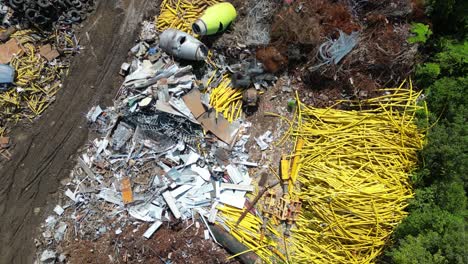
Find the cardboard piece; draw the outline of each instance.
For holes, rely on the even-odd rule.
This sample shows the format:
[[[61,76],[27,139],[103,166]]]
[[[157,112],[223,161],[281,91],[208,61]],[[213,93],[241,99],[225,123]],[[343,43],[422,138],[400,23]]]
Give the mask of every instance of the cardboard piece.
[[[16,40],[12,38],[8,41],[0,46],[0,63],[3,64],[7,64],[12,60],[13,56],[14,56],[21,53],[22,51],[21,47],[18,44]]]
[[[183,96],[182,98],[185,104],[192,114],[205,130],[209,131],[219,138],[221,140],[230,145],[233,143],[239,130],[239,123],[230,123],[224,118],[222,114],[214,112],[213,109],[207,110],[204,108],[201,98],[201,92],[197,89],[192,89],[189,93]]]
[[[206,111],[200,99],[201,98],[201,94],[199,90],[197,89],[192,89],[191,91],[182,97],[182,98],[187,106],[190,110],[196,119],[198,119],[202,114],[206,112]]]
[[[39,50],[40,55],[47,59],[49,61],[51,61],[60,56],[59,52],[55,49],[49,44],[47,44],[40,47]]]

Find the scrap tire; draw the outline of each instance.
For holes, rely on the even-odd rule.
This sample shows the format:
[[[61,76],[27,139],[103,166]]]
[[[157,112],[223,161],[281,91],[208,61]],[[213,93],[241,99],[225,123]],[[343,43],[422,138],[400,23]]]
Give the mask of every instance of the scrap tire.
[[[51,5],[50,1],[48,0],[37,0],[37,4],[42,8],[49,8]]]
[[[79,12],[76,10],[70,10],[67,14],[68,18],[72,21],[74,22],[78,22],[82,19],[81,18],[80,12]]]
[[[34,9],[30,9],[30,8],[25,11],[25,15],[28,20],[34,22],[34,21],[39,14],[40,13],[36,10]]]
[[[20,5],[21,7],[24,3],[24,0],[9,0],[10,5],[12,9],[16,10],[20,9]]]

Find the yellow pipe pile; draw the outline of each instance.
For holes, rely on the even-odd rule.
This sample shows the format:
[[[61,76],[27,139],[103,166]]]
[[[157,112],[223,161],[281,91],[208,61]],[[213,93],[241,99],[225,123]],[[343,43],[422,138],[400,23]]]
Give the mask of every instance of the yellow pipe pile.
[[[68,68],[60,63],[50,64],[43,58],[39,55],[37,47],[33,43],[37,41],[31,36],[34,32],[30,30],[18,31],[13,35],[23,47],[24,52],[20,55],[13,58],[10,64],[15,69],[16,73],[15,83],[16,87],[6,92],[0,93],[0,121],[1,119],[0,128],[1,134],[7,133],[9,122],[15,123],[24,118],[32,119],[40,115],[55,98],[55,95],[60,88],[60,78],[63,72]]]
[[[281,247],[276,240],[272,239],[272,236],[280,237],[280,233],[269,224],[266,226],[271,235],[269,236],[261,237],[261,232],[262,220],[259,216],[248,213],[244,219],[236,227],[236,222],[244,211],[230,206],[217,206],[219,220],[216,224],[223,226],[230,234],[256,254],[266,263],[278,263],[278,259],[282,262],[286,262],[286,257],[280,252],[279,248]],[[236,254],[230,258],[237,256]]]
[[[160,15],[155,18],[155,22],[157,30],[161,32],[169,28],[173,28],[191,34],[193,33],[192,24],[202,15],[206,8],[217,3],[222,2],[217,0],[164,0],[161,4],[161,8]]]
[[[384,96],[358,102],[347,102],[360,111],[350,110],[320,109],[298,104],[298,125],[292,134],[302,141],[302,147],[293,155],[300,157],[298,164],[299,171],[295,191],[303,203],[301,215],[292,231],[293,252],[291,255],[292,263],[373,263],[383,248],[395,227],[407,214],[404,210],[413,194],[409,177],[417,162],[416,152],[422,148],[424,137],[414,122],[416,112],[426,109],[418,104],[417,100],[421,93],[413,91],[411,83],[406,88],[403,83],[399,88],[383,89]]]
[[[215,109],[217,113],[222,113],[224,117],[231,123],[236,120],[241,116],[243,103],[242,98],[243,89],[231,87],[231,82],[230,78],[225,74],[218,86],[211,90],[210,97],[210,105]]]

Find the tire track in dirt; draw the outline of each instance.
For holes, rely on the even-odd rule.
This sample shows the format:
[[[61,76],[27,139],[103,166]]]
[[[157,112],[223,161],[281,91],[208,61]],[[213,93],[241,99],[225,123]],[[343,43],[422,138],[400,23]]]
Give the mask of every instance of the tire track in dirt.
[[[81,45],[85,47],[73,60],[69,75],[63,83],[63,88],[59,93],[56,101],[31,128],[16,127],[11,134],[16,142],[11,161],[3,163],[0,172],[0,263],[32,263],[34,258],[34,245],[33,240],[38,226],[45,216],[34,214],[34,208],[51,208],[50,195],[56,191],[62,178],[68,175],[75,162],[74,156],[79,148],[87,141],[88,133],[84,115],[93,105],[105,101],[109,102],[119,87],[121,80],[118,74],[121,63],[125,60],[139,29],[139,24],[155,5],[153,0],[102,0],[97,3],[96,11],[85,23],[80,35]]]

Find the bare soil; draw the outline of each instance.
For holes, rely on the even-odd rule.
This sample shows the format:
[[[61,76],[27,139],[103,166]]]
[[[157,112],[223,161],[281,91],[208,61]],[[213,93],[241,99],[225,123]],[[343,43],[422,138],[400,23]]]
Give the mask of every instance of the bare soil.
[[[205,240],[204,235],[205,226],[200,222],[196,225],[189,222],[185,223],[164,223],[156,233],[149,239],[145,239],[142,235],[149,226],[148,224],[141,225],[133,227],[129,226],[120,234],[116,235],[114,230],[107,232],[107,234],[95,241],[83,240],[69,240],[64,246],[63,251],[67,258],[68,263],[74,264],[91,263],[149,263],[153,264],[176,263],[185,263],[196,264],[200,263],[213,264],[227,263],[234,264],[240,263],[236,260],[228,260],[229,256],[225,250],[212,242],[212,240]]]

